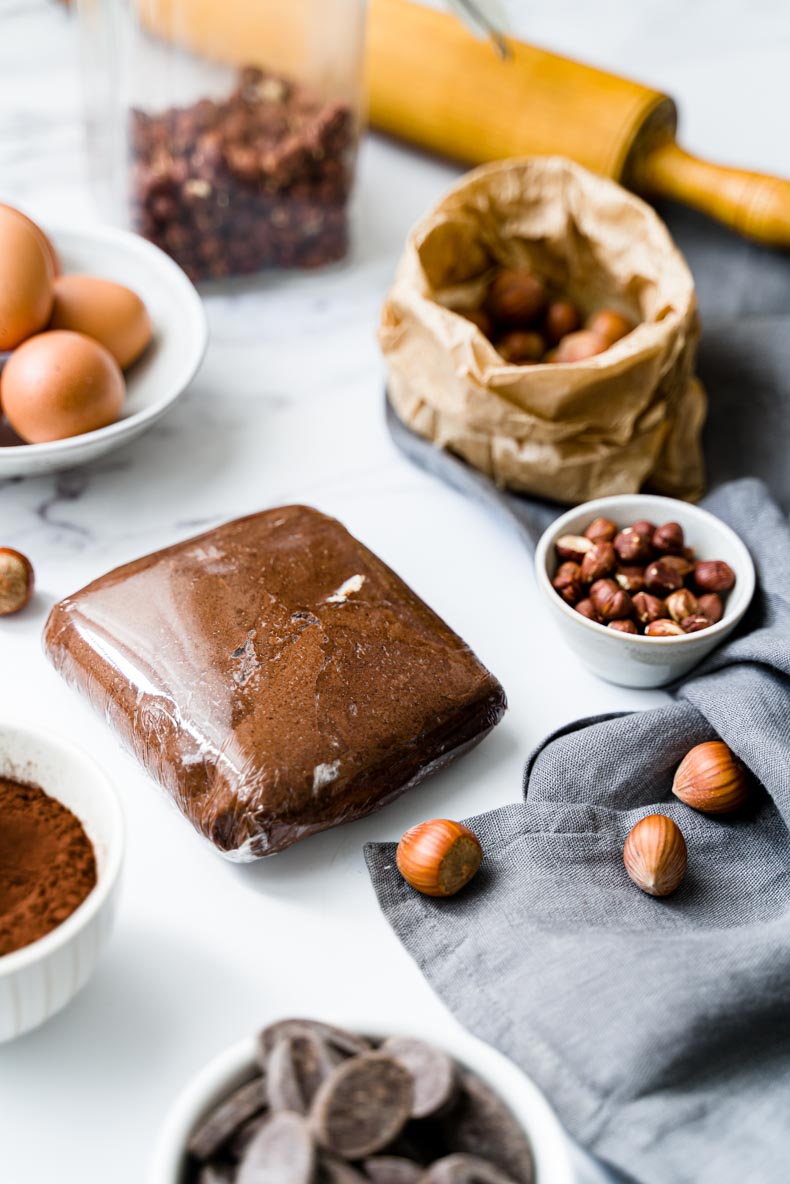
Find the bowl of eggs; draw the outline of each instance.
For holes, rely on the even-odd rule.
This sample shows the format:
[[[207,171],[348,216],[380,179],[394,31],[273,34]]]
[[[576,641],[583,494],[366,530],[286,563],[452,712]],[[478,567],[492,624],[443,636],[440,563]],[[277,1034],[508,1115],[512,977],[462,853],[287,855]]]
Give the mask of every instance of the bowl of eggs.
[[[11,206],[0,206],[0,478],[39,474],[83,464],[135,439],[155,423],[184,392],[201,363],[207,343],[207,320],[198,294],[181,269],[158,248],[131,233],[107,228],[85,229],[42,228]]]

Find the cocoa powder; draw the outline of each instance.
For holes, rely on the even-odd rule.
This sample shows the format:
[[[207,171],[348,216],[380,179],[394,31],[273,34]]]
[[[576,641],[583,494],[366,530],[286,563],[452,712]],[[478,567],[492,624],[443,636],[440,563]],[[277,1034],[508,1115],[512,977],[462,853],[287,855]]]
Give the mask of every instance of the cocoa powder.
[[[0,778],[0,956],[21,948],[46,935],[69,917],[95,886],[97,878],[96,863],[93,847],[77,816],[37,786]]]

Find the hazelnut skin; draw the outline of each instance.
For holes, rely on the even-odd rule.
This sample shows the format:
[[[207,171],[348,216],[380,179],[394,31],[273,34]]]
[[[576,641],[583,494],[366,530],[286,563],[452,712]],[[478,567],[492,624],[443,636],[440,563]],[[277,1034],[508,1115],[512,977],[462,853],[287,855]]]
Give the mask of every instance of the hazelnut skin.
[[[0,548],[0,616],[10,615],[19,611],[27,605],[33,596],[35,581],[33,567],[25,555],[11,548]]]
[[[684,535],[682,527],[676,522],[668,522],[658,527],[653,534],[651,542],[654,549],[663,554],[681,554],[684,546]]]
[[[594,542],[612,542],[617,534],[617,527],[616,523],[609,519],[601,517],[592,521],[584,532],[584,536]]]
[[[645,632],[645,636],[658,637],[681,636],[685,635],[682,627],[676,622],[666,619],[660,619],[650,622],[646,627]]]
[[[581,579],[583,583],[590,584],[609,575],[614,570],[617,561],[615,552],[611,542],[596,542],[584,556],[581,566]]]
[[[697,561],[694,568],[694,581],[699,590],[706,593],[719,593],[731,590],[737,580],[732,569],[725,561]]]
[[[558,363],[573,363],[582,361],[598,355],[606,351],[608,347],[608,342],[597,334],[584,330],[580,330],[563,337],[556,349],[554,361]]]
[[[516,365],[538,363],[543,356],[545,349],[545,342],[539,333],[532,331],[513,331],[497,341],[495,347],[502,358],[508,363]]]
[[[633,527],[629,527],[619,532],[615,537],[613,545],[618,556],[622,563],[628,565],[645,564],[651,557],[652,553],[649,539]]]
[[[565,535],[559,538],[554,545],[559,560],[569,560],[581,563],[586,553],[592,548],[593,544],[590,540],[582,536]]]
[[[612,630],[634,635],[638,635],[638,629],[632,620],[628,619],[617,619],[610,622],[607,627]]]
[[[599,310],[588,318],[585,324],[586,329],[597,334],[606,340],[607,345],[611,345],[632,331],[635,327],[633,321],[613,309],[604,308]]]
[[[641,624],[646,625],[658,620],[666,618],[668,615],[666,607],[663,601],[657,597],[645,592],[639,592],[632,597],[633,608],[637,619]]]
[[[665,604],[671,618],[677,622],[681,622],[685,618],[697,614],[699,607],[696,597],[687,588],[681,588],[666,597]]]
[[[710,627],[711,623],[704,614],[698,613],[684,618],[679,622],[685,633],[692,633],[704,630]]]
[[[698,601],[699,611],[706,616],[710,624],[716,624],[723,618],[724,608],[721,597],[716,593],[708,593],[701,596]]]
[[[631,614],[633,606],[630,595],[618,586],[613,579],[599,579],[591,586],[589,594],[595,608],[602,620],[606,622],[627,617]]]
[[[562,338],[579,329],[581,322],[580,314],[575,305],[568,301],[558,300],[550,303],[547,308],[544,324],[544,332],[547,339],[552,346],[558,345]]]
[[[593,603],[589,597],[581,600],[574,606],[575,610],[587,619],[600,623],[600,619]]]
[[[489,287],[485,303],[485,310],[496,321],[504,325],[519,326],[531,322],[541,314],[546,304],[546,292],[544,284],[533,273],[530,268],[526,267],[507,268],[500,271],[494,278]]]
[[[644,568],[636,566],[626,566],[617,570],[614,577],[620,586],[633,595],[644,590]]]
[[[683,579],[674,568],[661,559],[649,564],[645,570],[645,586],[648,592],[657,596],[666,596],[682,587]]]

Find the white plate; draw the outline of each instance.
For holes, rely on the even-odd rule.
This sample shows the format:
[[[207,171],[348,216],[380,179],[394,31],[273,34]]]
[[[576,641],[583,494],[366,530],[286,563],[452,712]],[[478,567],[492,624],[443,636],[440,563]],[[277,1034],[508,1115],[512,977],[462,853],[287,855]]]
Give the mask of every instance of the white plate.
[[[114,280],[133,289],[145,302],[153,323],[154,338],[144,356],[126,372],[127,394],[121,419],[112,425],[77,437],[41,444],[22,444],[4,421],[0,423],[0,478],[40,474],[81,465],[135,439],[155,423],[182,394],[201,364],[207,342],[207,321],[199,295],[185,274],[164,252],[137,235],[116,229],[64,229],[45,227],[59,255],[63,272],[88,274]]]

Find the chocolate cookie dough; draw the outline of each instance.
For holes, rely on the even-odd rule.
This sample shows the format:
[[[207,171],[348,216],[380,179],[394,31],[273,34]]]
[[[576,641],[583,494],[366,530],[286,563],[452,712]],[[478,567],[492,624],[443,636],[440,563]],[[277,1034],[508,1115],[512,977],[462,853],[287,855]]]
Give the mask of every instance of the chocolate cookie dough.
[[[307,507],[289,506],[243,518],[119,568],[54,607],[45,630],[45,646],[50,659],[67,680],[87,696],[195,826],[227,857],[243,862],[274,853],[313,833],[365,815],[389,802],[479,741],[502,718],[505,692],[463,641],[393,573],[335,520]]]

